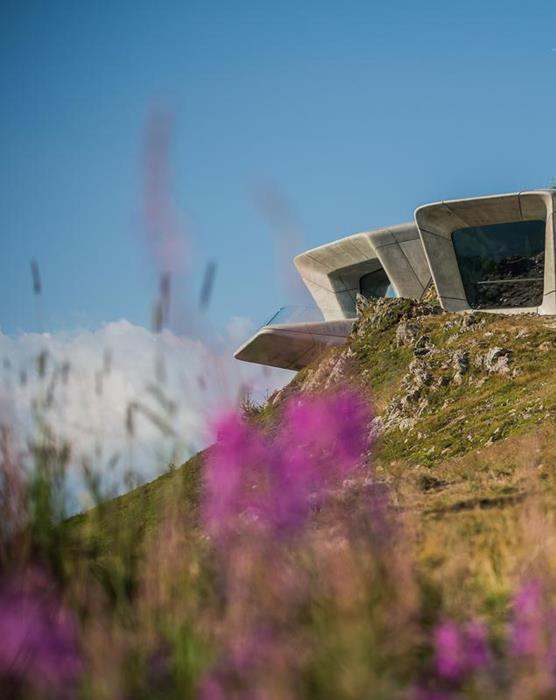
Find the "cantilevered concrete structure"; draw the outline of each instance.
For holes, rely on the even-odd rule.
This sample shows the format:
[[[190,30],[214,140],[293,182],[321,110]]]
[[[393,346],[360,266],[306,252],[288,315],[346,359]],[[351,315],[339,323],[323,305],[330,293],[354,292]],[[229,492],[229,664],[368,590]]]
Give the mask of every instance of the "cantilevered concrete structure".
[[[283,323],[275,323],[271,321],[264,326],[251,338],[237,350],[234,356],[238,359],[250,362],[292,370],[300,370],[317,357],[327,346],[342,344],[350,331],[354,320],[342,320],[334,321]],[[279,312],[287,310],[287,306]]]
[[[415,218],[441,305],[448,311],[461,311],[475,309],[505,313],[533,312],[543,314],[556,314],[555,221],[556,190],[540,190],[536,191],[440,202],[419,207],[415,213]]]
[[[419,207],[415,212],[415,223],[407,223],[353,235],[299,254],[293,262],[322,314],[322,318],[285,318],[283,313],[275,317],[236,352],[237,359],[299,370],[311,361],[323,347],[341,342],[348,333],[356,315],[356,297],[358,293],[368,297],[394,296],[420,298],[432,279],[442,307],[448,311],[477,310],[504,313],[523,313],[556,314],[556,190],[550,189],[432,203]]]
[[[355,300],[358,293],[368,297],[396,296],[420,298],[431,278],[419,236],[419,232],[414,222],[356,234],[310,250],[297,256],[294,260],[295,266],[326,320],[355,317]]]
[[[399,296],[420,298],[430,281],[430,275],[417,228],[413,222],[356,234],[302,253],[294,259],[294,264],[321,312],[319,319],[288,314],[288,309],[281,310],[234,354],[237,359],[295,370],[305,367],[326,346],[342,343],[350,330],[356,315],[355,303],[358,292],[366,297]]]

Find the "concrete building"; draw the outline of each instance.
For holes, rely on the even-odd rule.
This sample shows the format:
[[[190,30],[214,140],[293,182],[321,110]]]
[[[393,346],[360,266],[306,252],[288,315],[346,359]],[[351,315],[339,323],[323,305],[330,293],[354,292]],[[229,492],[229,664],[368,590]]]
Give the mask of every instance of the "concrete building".
[[[294,370],[298,370],[310,363],[326,346],[342,343],[350,331],[356,316],[356,295],[360,293],[367,297],[399,296],[420,298],[429,283],[431,278],[417,228],[413,222],[353,235],[310,250],[297,256],[294,260],[295,266],[317,305],[314,309],[283,308],[277,313],[251,338],[236,351],[235,357],[241,360]]]
[[[294,263],[317,306],[310,310],[282,309],[235,353],[236,358],[251,362],[297,370],[307,365],[327,346],[341,343],[351,329],[356,315],[355,299],[358,293],[368,297],[396,296],[420,299],[432,279],[443,308],[448,311],[477,310],[504,313],[523,313],[556,314],[556,243],[555,234],[556,190],[552,189],[432,203],[416,208],[415,223],[407,223],[357,234],[317,247],[295,257]]]
[[[532,312],[543,314],[556,314],[555,239],[554,235],[556,190],[535,191],[440,202],[419,207],[414,214],[441,306],[448,311],[461,311],[474,309],[504,313],[517,313]]]

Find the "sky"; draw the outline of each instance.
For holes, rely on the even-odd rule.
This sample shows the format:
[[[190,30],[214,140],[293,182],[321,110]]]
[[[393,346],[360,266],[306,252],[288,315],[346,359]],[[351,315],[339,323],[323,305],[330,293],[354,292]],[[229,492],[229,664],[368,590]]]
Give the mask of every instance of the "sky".
[[[2,2],[0,45],[1,130],[0,191],[2,250],[0,257],[0,329],[9,334],[39,330],[29,273],[30,258],[38,260],[44,287],[42,330],[90,329],[123,318],[142,326],[149,325],[156,284],[141,231],[142,151],[149,117],[157,108],[171,111],[174,122],[170,161],[172,195],[186,234],[187,286],[180,301],[195,308],[207,261],[216,260],[217,272],[207,322],[221,329],[235,316],[261,322],[284,303],[310,303],[288,270],[293,254],[350,233],[411,219],[415,206],[429,201],[546,186],[556,177],[556,160],[551,136],[556,108],[556,4],[550,1],[382,2],[152,2],[76,3]]]
[[[246,371],[231,360],[231,350],[283,304],[312,304],[290,264],[294,254],[345,235],[411,219],[416,205],[438,200],[544,187],[556,180],[556,156],[552,129],[556,112],[556,3],[550,0],[525,3],[512,0],[433,2],[226,1],[49,3],[4,1],[0,11],[0,232],[0,343],[13,364],[36,346],[37,332],[55,355],[62,343],[70,355],[76,344],[110,335],[115,327],[127,337],[121,348],[155,342],[141,331],[149,330],[161,267],[145,217],[145,167],[153,124],[162,118],[169,128],[163,187],[174,239],[181,239],[179,278],[172,281],[173,335],[185,343],[198,343],[196,354],[218,352],[233,376],[229,383],[239,392]],[[204,272],[209,263],[217,265],[212,295],[203,315],[198,310]],[[40,302],[33,296],[30,260],[38,262],[42,286]],[[120,367],[130,385],[142,364]],[[265,375],[268,388],[279,386],[286,376]],[[185,350],[174,362],[187,365],[191,350]]]

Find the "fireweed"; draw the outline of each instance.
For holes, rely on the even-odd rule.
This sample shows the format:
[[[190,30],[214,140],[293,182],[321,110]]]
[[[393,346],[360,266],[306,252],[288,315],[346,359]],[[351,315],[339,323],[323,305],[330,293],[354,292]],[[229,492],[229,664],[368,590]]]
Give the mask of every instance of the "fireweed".
[[[60,698],[73,696],[73,691],[81,673],[81,660],[78,647],[78,639],[76,619],[72,612],[63,605],[56,591],[56,586],[47,574],[36,567],[14,572],[11,577],[4,580],[0,586],[0,675],[6,684],[23,687],[36,687],[45,689]]]
[[[357,470],[366,447],[370,417],[366,405],[354,392],[343,392],[333,397],[293,398],[286,406],[277,434],[271,438],[264,436],[263,431],[250,425],[236,412],[221,418],[216,427],[216,442],[207,462],[204,520],[207,531],[218,541],[225,540],[243,523],[250,531],[272,537],[293,535],[305,526],[312,509],[322,501],[329,490],[336,488]]]
[[[415,571],[410,534],[387,486],[377,476],[369,463],[371,410],[359,392],[348,389],[319,396],[293,396],[282,407],[279,419],[266,428],[238,412],[227,413],[216,425],[216,444],[205,454],[199,518],[178,502],[165,505],[158,527],[137,553],[124,537],[120,549],[92,560],[89,553],[75,555],[75,544],[57,519],[56,498],[44,489],[56,489],[57,479],[38,490],[19,476],[16,458],[6,445],[2,451],[2,538],[0,580],[0,697],[42,698],[225,699],[324,698],[430,700],[549,698],[556,692],[556,611],[549,567],[539,568],[518,586],[509,602],[505,625],[490,628],[483,619],[448,616],[442,600],[430,597]],[[60,462],[60,451],[48,451],[48,465]]]
[[[294,397],[285,405],[277,431],[270,436],[235,413],[225,416],[217,426],[217,441],[208,458],[203,520],[214,544],[221,593],[220,632],[216,637],[217,661],[201,685],[201,697],[296,697],[311,688],[319,695],[335,695],[364,693],[370,682],[384,686],[378,692],[391,692],[391,679],[377,677],[378,661],[397,652],[386,642],[372,660],[347,650],[353,644],[378,652],[376,632],[360,614],[366,607],[377,628],[389,625],[394,630],[408,624],[414,611],[414,587],[409,572],[396,552],[388,551],[396,539],[387,525],[384,502],[388,494],[377,487],[367,466],[371,414],[368,405],[356,391],[346,390],[334,394],[312,397]],[[396,611],[390,609],[383,595],[367,585],[374,582],[379,590],[395,575],[405,587],[403,603],[396,594],[390,597],[400,603]],[[344,667],[339,675],[333,671],[333,663],[341,657]],[[352,510],[343,502],[346,490],[352,493]],[[328,666],[335,678],[321,671]]]

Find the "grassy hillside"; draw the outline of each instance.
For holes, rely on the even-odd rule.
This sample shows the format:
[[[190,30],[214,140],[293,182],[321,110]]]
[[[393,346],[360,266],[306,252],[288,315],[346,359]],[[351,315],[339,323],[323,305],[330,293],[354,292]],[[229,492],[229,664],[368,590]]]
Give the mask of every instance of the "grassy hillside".
[[[463,609],[502,614],[509,589],[526,571],[529,560],[528,550],[539,545],[527,525],[532,519],[551,518],[556,505],[554,479],[556,472],[556,324],[553,318],[530,315],[458,314],[440,313],[436,307],[403,300],[380,300],[369,305],[344,347],[332,350],[320,363],[301,372],[285,391],[324,388],[350,377],[361,383],[376,405],[378,435],[371,458],[379,474],[395,493],[397,507],[410,525],[415,556],[424,576],[430,579],[454,611]]]
[[[0,580],[0,625],[11,623],[12,607],[34,599],[41,641],[43,615],[50,616],[49,642],[38,646],[24,635],[18,659],[57,648],[61,658],[52,677],[64,687],[70,678],[77,698],[199,698],[292,697],[386,700],[545,699],[556,694],[556,520],[556,439],[553,428],[556,411],[556,321],[536,316],[448,315],[433,303],[382,299],[366,303],[345,345],[327,351],[262,406],[245,405],[245,418],[230,416],[219,443],[156,480],[60,525],[48,503],[56,483],[39,483],[27,506],[31,527],[21,542],[9,537],[0,553],[13,572]],[[0,653],[0,690],[5,677],[23,691],[13,697],[36,698],[36,666],[14,674],[12,663],[3,670]],[[63,674],[69,651],[74,664]],[[39,596],[49,581],[49,598]]]
[[[466,605],[503,606],[512,579],[517,576],[516,565],[520,548],[526,547],[520,522],[533,506],[545,513],[554,507],[556,384],[556,324],[552,318],[485,314],[461,315],[442,313],[436,306],[404,300],[380,300],[369,304],[345,345],[328,351],[318,362],[299,373],[290,385],[269,400],[266,405],[249,409],[250,418],[273,428],[285,399],[294,392],[320,392],[348,380],[358,382],[373,400],[376,413],[374,428],[377,434],[371,458],[378,475],[392,488],[398,509],[411,524],[417,559],[427,576],[432,576],[442,592],[456,593],[455,606],[466,596]],[[157,527],[161,515],[177,501],[187,505],[191,526],[195,525],[203,455],[198,455],[179,468],[88,514],[73,519],[69,525],[81,533],[94,532],[94,552],[103,556],[116,550],[116,542],[136,552],[145,535]],[[480,602],[472,595],[481,590]]]
[[[187,503],[186,511],[193,525],[197,523],[203,456],[202,451],[179,467],[166,472],[156,479],[112,500],[102,504],[89,512],[77,515],[68,520],[66,525],[69,531],[76,532],[87,540],[90,536],[95,538],[94,546],[100,552],[112,551],[117,541],[125,540],[133,549],[137,549],[146,535],[156,530],[160,522],[162,514],[177,503]]]

